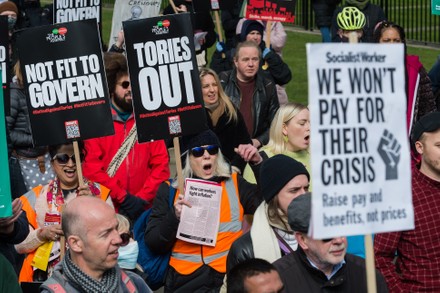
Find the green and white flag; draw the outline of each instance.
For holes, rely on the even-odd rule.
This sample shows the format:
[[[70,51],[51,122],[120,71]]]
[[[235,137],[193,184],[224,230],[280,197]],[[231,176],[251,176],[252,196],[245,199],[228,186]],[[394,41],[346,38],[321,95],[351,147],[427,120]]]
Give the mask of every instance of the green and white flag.
[[[440,15],[440,0],[432,0],[432,14],[435,15]]]
[[[3,89],[4,88],[0,87],[0,170],[6,170],[6,172],[2,172],[2,176],[0,176],[0,218],[8,217],[12,215],[11,195],[9,171],[8,156],[6,136],[5,114],[4,109],[4,100]]]

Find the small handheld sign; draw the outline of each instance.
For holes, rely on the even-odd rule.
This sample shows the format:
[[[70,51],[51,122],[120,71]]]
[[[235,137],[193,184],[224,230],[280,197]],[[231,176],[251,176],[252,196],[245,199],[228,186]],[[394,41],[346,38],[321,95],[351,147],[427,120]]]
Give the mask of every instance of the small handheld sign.
[[[267,0],[248,0],[246,10],[246,19],[252,19],[266,21],[273,21],[286,22],[293,23],[295,18],[295,8],[296,0],[275,0],[271,1]]]

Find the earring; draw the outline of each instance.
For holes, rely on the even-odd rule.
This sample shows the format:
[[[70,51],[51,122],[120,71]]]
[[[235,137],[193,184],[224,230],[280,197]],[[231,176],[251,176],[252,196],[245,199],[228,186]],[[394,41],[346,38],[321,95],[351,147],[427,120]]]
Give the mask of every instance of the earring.
[[[283,139],[286,144],[288,141],[288,136],[287,135],[283,135]]]

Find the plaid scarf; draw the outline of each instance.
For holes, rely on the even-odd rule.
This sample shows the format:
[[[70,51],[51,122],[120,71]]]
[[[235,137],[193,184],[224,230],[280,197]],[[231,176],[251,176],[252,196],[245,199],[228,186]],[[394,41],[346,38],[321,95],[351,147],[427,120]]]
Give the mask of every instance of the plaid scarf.
[[[118,284],[121,278],[118,274],[116,268],[111,269],[106,271],[103,276],[101,281],[98,281],[92,278],[80,270],[72,261],[70,256],[70,252],[67,252],[62,262],[62,267],[65,275],[69,281],[79,287],[85,292],[101,292],[105,293],[110,292],[117,292]]]

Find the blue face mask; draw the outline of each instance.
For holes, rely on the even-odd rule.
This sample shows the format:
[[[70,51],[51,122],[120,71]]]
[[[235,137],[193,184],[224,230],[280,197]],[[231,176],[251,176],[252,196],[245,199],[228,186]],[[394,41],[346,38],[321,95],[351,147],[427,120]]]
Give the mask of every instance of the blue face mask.
[[[13,30],[14,27],[16,23],[16,18],[10,17],[8,17],[8,30]]]
[[[126,269],[134,269],[137,263],[138,253],[139,253],[139,249],[137,241],[132,241],[127,245],[119,248],[118,264],[121,268]]]

